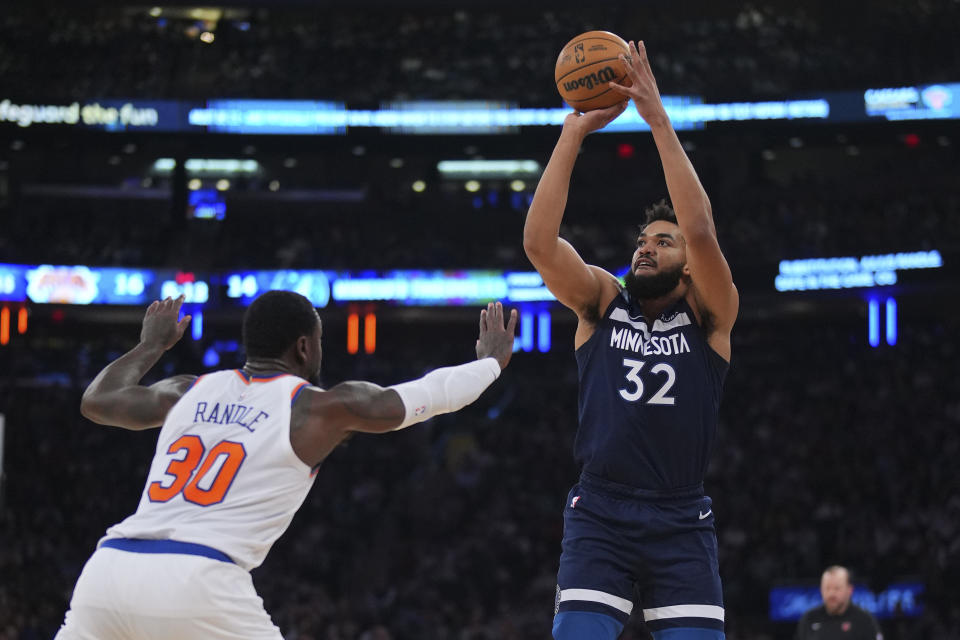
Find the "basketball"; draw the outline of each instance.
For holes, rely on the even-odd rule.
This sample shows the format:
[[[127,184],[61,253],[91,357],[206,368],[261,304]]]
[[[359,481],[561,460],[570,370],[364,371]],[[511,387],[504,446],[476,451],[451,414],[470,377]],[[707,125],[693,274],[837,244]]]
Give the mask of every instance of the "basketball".
[[[564,101],[576,110],[583,112],[610,107],[624,100],[624,96],[609,88],[607,83],[613,81],[626,87],[632,84],[625,67],[618,57],[622,53],[629,59],[629,49],[627,43],[617,35],[606,31],[589,31],[575,37],[564,46],[560,53],[555,66],[555,80],[557,88]]]

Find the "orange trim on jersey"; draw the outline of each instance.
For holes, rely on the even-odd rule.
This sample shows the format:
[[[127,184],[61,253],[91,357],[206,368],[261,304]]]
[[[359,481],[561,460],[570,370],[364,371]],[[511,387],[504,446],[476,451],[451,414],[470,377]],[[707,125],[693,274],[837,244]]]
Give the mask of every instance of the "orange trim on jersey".
[[[306,382],[301,382],[291,390],[291,406],[295,401],[300,392],[310,383]]]
[[[234,370],[244,383],[245,384],[250,384],[250,381],[244,373],[240,370]]]
[[[251,382],[267,382],[283,377],[289,376],[291,374],[284,373],[280,373],[270,376],[251,376],[250,378]]]
[[[196,386],[205,376],[206,378],[206,374],[197,377],[193,382],[188,389],[189,390]]]

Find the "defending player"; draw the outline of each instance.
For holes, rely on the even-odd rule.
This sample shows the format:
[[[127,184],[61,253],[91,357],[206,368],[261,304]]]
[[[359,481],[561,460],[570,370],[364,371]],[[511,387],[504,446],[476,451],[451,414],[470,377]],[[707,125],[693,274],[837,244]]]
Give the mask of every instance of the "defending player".
[[[137,430],[163,425],[137,513],[108,529],[78,580],[59,640],[168,639],[282,639],[255,591],[248,571],[261,564],[274,541],[283,533],[311,487],[319,464],[351,431],[382,433],[403,428],[438,414],[455,411],[476,400],[511,360],[516,311],[504,325],[503,307],[497,302],[481,312],[476,362],[435,370],[418,380],[386,388],[365,382],[345,382],[325,391],[307,382],[319,375],[322,351],[320,319],[308,299],[293,292],[273,291],[256,298],[244,317],[243,339],[248,359],[242,370],[224,370],[200,376],[179,375],[146,387],[138,382],[182,336],[190,319],[177,320],[183,299],[153,302],[146,312],[139,344],[102,370],[83,395],[81,412],[95,422]]]
[[[553,634],[559,640],[616,638],[632,610],[635,584],[638,588],[645,622],[656,638],[723,638],[723,610],[711,500],[703,494],[702,484],[714,438],[722,386],[731,354],[730,333],[738,311],[738,294],[716,236],[709,200],[666,115],[643,45],[631,43],[627,65],[632,87],[610,84],[612,89],[633,100],[638,112],[651,127],[675,211],[663,202],[648,210],[623,288],[612,274],[584,262],[572,246],[558,236],[575,159],[585,136],[609,123],[624,111],[628,102],[603,110],[567,115],[558,142],[538,186],[525,223],[524,249],[554,295],[579,316],[575,342],[579,377],[579,425],[574,452],[582,473],[566,504]]]

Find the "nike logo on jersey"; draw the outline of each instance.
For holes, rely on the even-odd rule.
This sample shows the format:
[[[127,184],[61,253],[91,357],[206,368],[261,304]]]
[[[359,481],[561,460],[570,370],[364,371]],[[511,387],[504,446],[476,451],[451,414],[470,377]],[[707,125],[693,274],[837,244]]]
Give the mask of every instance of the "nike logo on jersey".
[[[708,517],[712,514],[712,508],[705,513],[701,512],[699,514],[699,520],[702,520]]]

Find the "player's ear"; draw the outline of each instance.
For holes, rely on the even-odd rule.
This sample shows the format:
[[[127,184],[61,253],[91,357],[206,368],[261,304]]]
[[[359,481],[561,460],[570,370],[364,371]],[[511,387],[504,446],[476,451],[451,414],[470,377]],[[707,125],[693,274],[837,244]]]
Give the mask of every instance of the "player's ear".
[[[296,343],[296,355],[298,362],[305,362],[308,360],[309,338],[306,336],[300,336]]]

